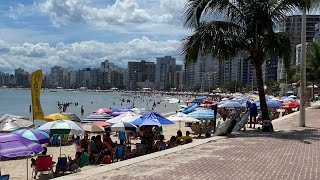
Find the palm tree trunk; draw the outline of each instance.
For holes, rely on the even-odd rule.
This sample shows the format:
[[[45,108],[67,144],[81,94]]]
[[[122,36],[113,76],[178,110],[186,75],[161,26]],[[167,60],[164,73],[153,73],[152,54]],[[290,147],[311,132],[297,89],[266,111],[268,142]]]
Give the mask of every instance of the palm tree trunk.
[[[262,71],[262,67],[260,66],[255,68],[256,72],[257,85],[258,89],[259,96],[260,102],[260,106],[262,114],[262,117],[263,121],[266,120],[270,120],[268,111],[267,106],[265,95],[264,88],[263,76]]]

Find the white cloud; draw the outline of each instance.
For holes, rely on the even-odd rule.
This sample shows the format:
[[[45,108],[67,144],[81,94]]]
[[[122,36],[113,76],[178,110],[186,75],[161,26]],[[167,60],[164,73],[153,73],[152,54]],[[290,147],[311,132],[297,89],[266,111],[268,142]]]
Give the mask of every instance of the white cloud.
[[[176,40],[159,41],[155,41],[144,36],[127,42],[107,43],[92,41],[77,42],[69,44],[65,44],[62,42],[58,43],[54,46],[51,46],[47,43],[35,43],[11,44],[0,40],[0,70],[5,71],[11,71],[15,68],[21,67],[29,71],[32,71],[39,68],[43,68],[45,70],[49,70],[49,67],[56,65],[67,66],[72,66],[76,68],[87,67],[97,67],[101,61],[101,60],[108,59],[114,62],[119,66],[126,67],[128,60],[139,60],[143,59],[148,60],[152,60],[156,57],[160,56],[169,55],[179,57],[180,53],[180,42]]]
[[[40,11],[50,17],[52,23],[56,26],[67,25],[67,24],[80,22],[89,24],[96,27],[105,28],[112,28],[116,26],[124,26],[129,24],[133,24],[138,26],[142,24],[160,24],[164,25],[168,24],[180,26],[181,24],[181,17],[186,0],[116,0],[114,4],[97,7],[94,6],[94,1],[88,0],[46,0],[37,4]]]

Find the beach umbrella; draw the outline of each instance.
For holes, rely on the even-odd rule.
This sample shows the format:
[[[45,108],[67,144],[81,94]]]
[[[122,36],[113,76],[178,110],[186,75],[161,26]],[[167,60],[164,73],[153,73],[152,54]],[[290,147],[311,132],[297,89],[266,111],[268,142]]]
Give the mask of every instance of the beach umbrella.
[[[85,132],[92,133],[103,133],[105,132],[105,128],[101,126],[99,126],[93,123],[85,123],[87,124],[83,124],[82,127],[85,131]]]
[[[42,131],[49,132],[52,134],[62,135],[71,133],[77,136],[79,136],[83,135],[85,131],[84,131],[82,127],[81,127],[76,123],[72,121],[68,120],[56,120],[58,121],[48,122],[37,129]],[[61,155],[61,136],[60,138],[60,157]]]
[[[166,118],[172,121],[179,122],[179,131],[181,128],[181,122],[197,122],[201,121],[192,117],[187,116],[186,114],[179,112],[175,114],[168,117]]]
[[[55,113],[45,116],[45,120],[51,122],[49,121],[64,120],[71,120],[69,117],[60,113]]]
[[[115,124],[113,124],[113,125],[106,128],[105,129],[106,132],[116,132],[120,131],[125,132],[136,132],[138,131],[138,127],[131,123],[123,122],[119,122]]]
[[[4,114],[4,115],[0,117],[0,122],[4,120],[6,120],[11,118],[18,119],[29,120],[29,118],[24,116],[16,115],[8,114]]]
[[[2,160],[6,160],[12,158],[19,157],[23,157],[41,153],[43,150],[42,146],[30,140],[18,135],[9,133],[0,133],[0,159]]]
[[[108,114],[112,113],[112,110],[111,110],[107,108],[101,108],[99,109],[98,109],[92,113],[96,114]]]
[[[290,107],[295,108],[300,106],[300,103],[299,103],[295,101],[288,101],[284,103],[284,105]]]
[[[98,121],[106,121],[112,118],[112,116],[108,114],[93,114],[86,117],[86,118],[81,120],[81,123],[92,123]]]
[[[191,113],[186,116],[192,117],[196,119],[214,119],[214,111],[209,109],[206,109],[202,110],[198,110]],[[218,113],[216,117],[220,117],[220,116]]]
[[[62,113],[62,115],[64,115],[68,117],[70,121],[71,120],[77,122],[81,122],[80,118],[75,114],[73,113]]]
[[[32,141],[37,143],[42,144],[48,143],[50,142],[50,138],[48,133],[45,132],[40,130],[28,129],[21,129],[11,132],[11,133],[19,135]]]
[[[92,123],[105,128],[110,126],[113,124],[108,122],[102,121],[96,121]]]
[[[143,121],[149,121],[151,119],[154,123],[157,122],[153,120],[157,120],[160,124],[160,125],[173,124],[175,123],[171,121],[166,118],[155,112],[151,112],[153,111],[149,112],[132,122],[132,124],[139,125],[141,125],[147,123]]]
[[[31,121],[23,119],[16,118],[14,117],[8,116],[4,118],[0,121],[0,132],[11,132],[15,130],[26,128],[30,128],[34,126],[34,125]]]
[[[279,108],[280,106],[284,106],[284,104],[279,101],[276,101],[270,100],[265,103],[267,103],[267,107],[270,108]],[[257,107],[260,107],[260,102],[258,102],[256,103]]]
[[[127,112],[118,116],[115,117],[111,119],[107,120],[107,122],[114,124],[120,122],[131,122],[141,117],[142,116],[138,114],[130,111],[128,112]]]
[[[66,120],[56,120],[58,121],[48,122],[38,128],[38,130],[43,130],[41,131],[49,132],[52,134],[69,134],[70,132],[75,135],[78,136],[82,135],[84,134],[84,130],[76,123],[72,121]]]
[[[193,103],[201,103],[205,100],[207,100],[207,98],[205,97],[199,97],[195,98],[192,102]]]
[[[292,101],[295,101],[295,99],[288,97],[284,98],[281,100],[284,102]]]
[[[233,101],[229,101],[227,102],[226,102],[218,106],[220,108],[240,108],[245,107],[243,105],[238,102]]]

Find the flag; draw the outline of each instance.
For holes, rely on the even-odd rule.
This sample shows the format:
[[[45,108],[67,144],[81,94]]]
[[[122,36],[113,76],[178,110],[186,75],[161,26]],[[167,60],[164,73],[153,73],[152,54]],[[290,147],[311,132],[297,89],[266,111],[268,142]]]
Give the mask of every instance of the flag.
[[[33,119],[38,119],[45,120],[43,111],[41,105],[40,101],[40,97],[42,82],[42,72],[41,70],[37,70],[32,74],[31,81],[31,91],[32,103]]]

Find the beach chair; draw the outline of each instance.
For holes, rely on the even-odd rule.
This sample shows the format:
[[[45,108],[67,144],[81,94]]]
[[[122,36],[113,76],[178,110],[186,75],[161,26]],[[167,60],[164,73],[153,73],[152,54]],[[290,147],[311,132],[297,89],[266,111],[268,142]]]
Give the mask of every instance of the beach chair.
[[[200,125],[197,125],[193,124],[191,128],[192,132],[192,136],[193,135],[201,136],[202,134],[201,130]]]
[[[35,165],[32,172],[32,177],[34,177],[34,173],[38,172],[42,173],[44,172],[48,172],[49,177],[53,178],[53,165],[52,161],[53,159],[52,155],[47,155],[49,156],[39,156],[36,160]]]
[[[63,175],[67,170],[67,162],[68,160],[65,154],[63,157],[58,157],[58,161],[56,166],[60,168],[60,170],[62,173]]]
[[[9,180],[10,176],[11,175],[8,174],[4,175],[0,175],[0,180]]]
[[[160,145],[159,151],[167,150],[166,149],[166,145],[162,145],[161,147]]]
[[[79,167],[81,168],[85,166],[89,165],[89,157],[87,153],[85,152],[81,155]]]

